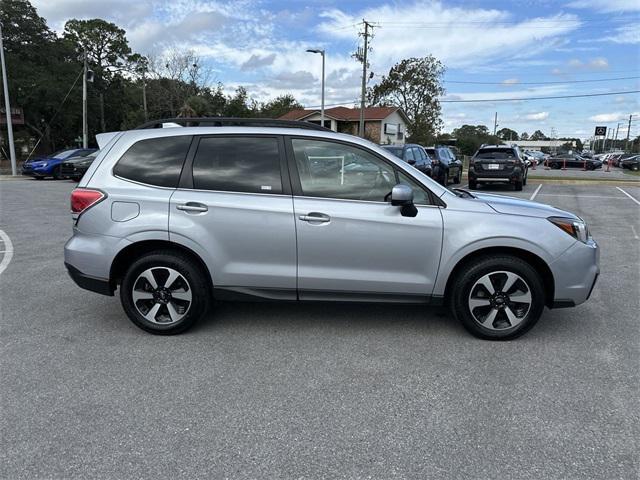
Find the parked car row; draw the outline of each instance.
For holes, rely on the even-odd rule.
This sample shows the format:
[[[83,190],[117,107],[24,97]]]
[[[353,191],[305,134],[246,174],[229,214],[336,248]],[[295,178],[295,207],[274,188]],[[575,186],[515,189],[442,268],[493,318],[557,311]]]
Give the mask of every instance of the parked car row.
[[[587,170],[593,170],[601,168],[603,163],[598,159],[584,157],[578,154],[572,153],[567,153],[559,155],[553,157],[548,160],[548,165],[551,169],[572,168],[581,168]]]
[[[404,145],[382,145],[383,148],[432,178],[442,185],[446,186],[450,183],[457,184],[461,183],[463,167],[462,163],[449,147],[443,146],[424,147],[417,144],[406,144]]]
[[[94,148],[87,149],[71,149],[61,150],[48,156],[31,159],[23,163],[22,168],[22,175],[29,176],[39,180],[49,177],[56,179],[71,178],[75,180],[79,180],[89,167],[97,155],[98,151]]]

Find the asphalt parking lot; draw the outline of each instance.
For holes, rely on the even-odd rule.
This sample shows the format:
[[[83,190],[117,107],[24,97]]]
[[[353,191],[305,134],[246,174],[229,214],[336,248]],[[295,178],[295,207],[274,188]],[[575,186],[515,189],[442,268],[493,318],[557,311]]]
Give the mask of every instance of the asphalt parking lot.
[[[637,479],[640,466],[640,321],[640,190],[639,186],[528,184],[521,193],[498,186],[491,191],[552,204],[583,216],[601,247],[601,276],[590,300],[577,308],[547,311],[535,329],[516,341],[499,343],[474,339],[443,310],[430,310],[417,306],[219,303],[210,319],[180,337],[158,337],[144,333],[127,321],[117,297],[105,297],[78,289],[66,274],[61,251],[72,229],[67,203],[73,182],[24,180],[0,181],[0,229],[12,242],[12,257],[0,271],[1,393],[1,478],[398,478]],[[3,236],[0,255],[11,255]]]

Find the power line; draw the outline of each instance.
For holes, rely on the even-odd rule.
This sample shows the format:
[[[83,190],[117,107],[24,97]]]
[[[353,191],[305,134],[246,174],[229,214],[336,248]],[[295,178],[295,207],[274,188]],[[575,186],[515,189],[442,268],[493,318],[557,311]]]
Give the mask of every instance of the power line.
[[[631,91],[625,91],[605,93],[583,94],[575,95],[553,96],[530,97],[516,98],[485,99],[465,100],[440,100],[441,103],[466,103],[489,102],[519,101],[545,100],[554,99],[582,98],[589,97],[607,96],[627,94],[640,93],[640,90],[633,90]]]
[[[577,80],[537,82],[516,82],[512,83],[498,82],[488,82],[466,81],[443,80],[444,83],[461,84],[493,85],[509,86],[528,85],[562,84],[585,83],[612,81],[639,79],[640,76],[634,76],[630,77],[623,77],[599,79],[583,80]]]

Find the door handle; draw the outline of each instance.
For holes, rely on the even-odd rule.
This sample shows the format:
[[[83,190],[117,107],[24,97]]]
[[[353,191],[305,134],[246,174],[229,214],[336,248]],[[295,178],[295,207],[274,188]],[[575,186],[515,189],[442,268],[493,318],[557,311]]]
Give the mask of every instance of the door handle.
[[[193,202],[189,202],[185,204],[180,204],[176,206],[177,209],[183,211],[187,212],[202,213],[208,211],[208,207],[204,204]]]
[[[316,212],[312,212],[307,215],[300,215],[299,218],[300,220],[309,222],[318,223],[326,223],[330,221],[330,217],[327,215],[322,213]]]

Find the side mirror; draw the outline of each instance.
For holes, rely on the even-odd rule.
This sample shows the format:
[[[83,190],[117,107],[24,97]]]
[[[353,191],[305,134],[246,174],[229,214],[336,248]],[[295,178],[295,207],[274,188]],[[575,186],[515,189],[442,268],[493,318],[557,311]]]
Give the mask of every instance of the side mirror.
[[[414,165],[416,164],[416,160],[414,159],[410,159],[406,162],[410,165]]]
[[[408,186],[404,184],[398,184],[393,187],[391,194],[391,204],[394,206],[400,206],[413,205],[413,190]]]

